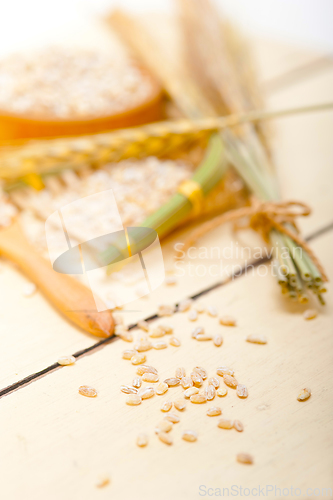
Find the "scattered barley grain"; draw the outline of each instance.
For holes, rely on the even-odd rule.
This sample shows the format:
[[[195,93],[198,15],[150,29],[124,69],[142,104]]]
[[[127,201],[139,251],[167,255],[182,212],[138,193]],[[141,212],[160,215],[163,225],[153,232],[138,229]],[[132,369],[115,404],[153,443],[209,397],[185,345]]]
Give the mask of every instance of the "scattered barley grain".
[[[182,433],[182,439],[189,442],[193,442],[197,440],[197,433],[195,431],[187,430]]]
[[[97,396],[97,390],[90,386],[82,385],[84,386],[80,386],[78,391],[79,391],[80,394],[87,397],[91,397],[92,398]]]
[[[76,362],[76,358],[74,356],[68,355],[70,356],[61,356],[57,361],[59,365],[65,366],[74,364]]]
[[[222,411],[220,407],[212,407],[208,409],[206,413],[207,413],[208,416],[218,416],[222,414]]]
[[[147,446],[148,442],[148,438],[146,434],[142,433],[140,433],[137,437],[136,443],[138,447],[143,447]]]
[[[218,423],[218,427],[220,428],[227,429],[232,429],[233,427],[233,422],[232,420],[224,419],[220,419]]]
[[[170,411],[170,410],[172,407],[172,402],[170,401],[164,401],[161,406],[161,411],[166,412]]]
[[[172,445],[173,441],[171,436],[170,435],[170,434],[163,432],[159,432],[158,435],[159,439],[164,443],[168,445]]]
[[[138,365],[144,363],[146,360],[146,355],[142,353],[136,353],[131,359],[131,363],[134,365]]]
[[[221,316],[219,320],[220,324],[226,326],[236,326],[236,322],[235,318],[234,318],[230,316]]]
[[[248,390],[246,386],[242,384],[238,384],[237,386],[236,393],[239,398],[247,398],[248,396]]]
[[[246,464],[253,464],[254,461],[252,456],[250,454],[244,453],[239,453],[236,458],[239,463]]]
[[[190,401],[193,403],[198,404],[206,403],[207,401],[207,399],[205,395],[201,393],[197,393],[199,394],[195,394],[190,397]]]
[[[244,430],[244,426],[243,425],[239,420],[234,420],[234,421],[233,425],[236,431],[241,432]]]
[[[311,390],[308,388],[303,388],[297,397],[297,400],[300,401],[304,401],[310,398],[311,394]]]
[[[168,385],[165,383],[164,382],[160,382],[155,388],[155,391],[157,395],[162,395],[166,393],[168,389]]]
[[[142,400],[141,396],[140,396],[137,394],[131,394],[127,397],[126,404],[132,406],[133,406],[141,404]]]
[[[157,383],[159,380],[159,376],[153,373],[147,372],[142,375],[142,380],[146,382],[155,383]]]
[[[180,380],[177,378],[169,378],[165,380],[164,379],[164,384],[165,382],[168,386],[169,387],[174,387],[179,385],[180,384]]]

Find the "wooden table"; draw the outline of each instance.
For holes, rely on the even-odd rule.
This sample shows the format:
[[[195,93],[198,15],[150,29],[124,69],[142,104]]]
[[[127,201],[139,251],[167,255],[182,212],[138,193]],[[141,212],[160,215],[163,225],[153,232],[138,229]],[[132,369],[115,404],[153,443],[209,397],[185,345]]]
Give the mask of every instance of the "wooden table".
[[[204,366],[212,377],[219,365],[233,366],[238,380],[249,387],[249,398],[241,401],[230,388],[226,398],[216,398],[212,404],[196,405],[189,403],[172,432],[174,444],[169,447],[160,442],[154,433],[155,425],[164,417],[159,408],[163,400],[176,398],[181,392],[178,388],[170,389],[165,396],[155,396],[136,408],[125,405],[126,396],[120,392],[120,384],[131,384],[136,369],[122,358],[122,351],[130,345],[118,339],[101,345],[62,319],[38,293],[29,298],[21,296],[26,279],[9,263],[2,260],[0,278],[1,322],[0,383],[1,395],[1,466],[0,497],[7,500],[71,498],[86,499],[112,498],[118,500],[191,500],[229,490],[230,496],[240,495],[240,488],[260,488],[266,493],[266,485],[272,485],[271,497],[290,498],[301,489],[301,496],[311,495],[316,487],[325,498],[332,498],[332,408],[333,362],[332,355],[332,292],[328,294],[326,308],[318,307],[320,314],[314,321],[304,321],[302,313],[306,308],[282,298],[273,277],[263,268],[246,273],[232,282],[223,283],[225,276],[190,276],[189,269],[174,287],[163,285],[151,296],[139,300],[122,313],[129,324],[154,314],[159,302],[173,303],[199,292],[204,292],[199,301],[207,305],[215,305],[221,314],[233,315],[237,320],[237,328],[222,327],[216,319],[203,314],[196,323],[210,332],[221,332],[225,340],[221,348],[191,339],[190,333],[194,326],[183,312],[165,320],[154,320],[153,324],[166,323],[172,325],[182,347],[147,352],[148,363],[158,368],[161,380],[173,375],[177,366],[184,366],[188,374],[194,366]],[[311,244],[325,266],[329,276],[333,278],[332,144],[333,112],[281,119],[274,124],[275,159],[284,199],[306,200],[314,210],[312,217],[299,221],[304,234],[313,237]],[[266,91],[268,107],[272,109],[327,101],[333,99],[333,65],[326,62],[317,63],[320,56],[264,40],[253,40],[263,87]],[[229,227],[221,227],[200,240],[200,246],[223,248],[232,245],[256,247],[262,243],[257,236],[249,232],[233,235]],[[244,433],[217,429],[217,418],[206,417],[207,407],[221,405],[224,418],[237,418],[244,423]],[[162,245],[167,269],[172,264],[172,246],[184,236],[179,232]],[[75,365],[61,368],[55,364],[59,356],[81,352]],[[99,391],[96,400],[78,395],[78,387],[85,384],[91,385]],[[268,345],[253,345],[244,341],[249,333],[266,334]],[[236,463],[236,454],[243,451],[251,453],[256,461],[252,467]],[[197,430],[199,437],[197,443],[187,443],[180,438],[184,429]],[[295,397],[304,386],[312,387],[312,396],[306,403],[299,403]],[[136,435],[142,431],[149,435],[149,445],[143,450],[135,445]],[[219,264],[219,259],[214,256],[208,259],[193,258],[192,266]],[[101,477],[108,477],[111,483],[101,489],[96,486]],[[227,264],[244,264],[243,256],[234,256]],[[259,492],[246,490],[242,493],[252,498]]]

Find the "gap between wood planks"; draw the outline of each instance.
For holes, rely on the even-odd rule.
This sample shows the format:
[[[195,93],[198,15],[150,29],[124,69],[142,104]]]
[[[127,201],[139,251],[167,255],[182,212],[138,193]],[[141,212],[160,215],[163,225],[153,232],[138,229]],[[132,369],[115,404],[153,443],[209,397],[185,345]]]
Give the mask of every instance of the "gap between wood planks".
[[[56,362],[42,370],[28,376],[17,382],[6,387],[0,391],[0,398],[10,394],[43,377],[46,375],[64,367],[60,365]],[[189,298],[196,300],[201,297],[214,290],[223,286],[244,275],[246,270],[251,266],[257,267],[262,264],[269,262],[272,258],[266,257],[254,261],[242,267],[241,272],[231,276],[233,278],[220,281],[206,288],[192,296],[185,298]],[[73,355],[77,360],[85,356],[98,350],[104,346],[109,344],[119,339],[119,336],[114,336],[102,340],[85,349],[76,352]],[[333,230],[333,222],[314,232],[306,238],[306,241],[311,241],[332,230]],[[158,318],[157,313],[145,318],[145,321],[152,321]],[[137,323],[136,323],[129,326],[129,330],[135,329],[137,327]],[[174,305],[177,307],[178,303]]]

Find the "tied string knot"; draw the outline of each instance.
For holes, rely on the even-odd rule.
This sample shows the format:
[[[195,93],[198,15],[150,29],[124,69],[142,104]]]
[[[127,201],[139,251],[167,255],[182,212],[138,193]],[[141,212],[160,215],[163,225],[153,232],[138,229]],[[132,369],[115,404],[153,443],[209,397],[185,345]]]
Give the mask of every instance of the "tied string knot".
[[[269,241],[269,233],[274,228],[278,229],[287,234],[286,227],[283,225],[287,223],[292,226],[295,232],[299,235],[299,231],[296,224],[296,218],[300,216],[306,216],[310,215],[311,211],[310,207],[306,204],[298,201],[280,202],[274,202],[270,201],[266,202],[260,202],[257,198],[252,198],[250,207],[244,207],[244,215],[239,214],[238,218],[247,216],[249,220],[248,224],[243,226],[235,225],[235,229],[250,228],[260,233],[264,240],[267,242]],[[293,240],[295,236],[293,232]]]
[[[323,267],[305,240],[301,237],[297,228],[296,221],[297,217],[310,215],[311,211],[310,207],[306,204],[298,201],[276,202],[270,201],[262,202],[254,198],[251,201],[251,205],[222,214],[203,224],[191,233],[189,237],[185,240],[183,251],[186,251],[195,241],[208,232],[217,227],[228,222],[234,222],[235,229],[243,229],[250,228],[256,231],[262,236],[265,241],[269,241],[269,234],[272,229],[276,229],[285,235],[290,237],[294,242],[308,254],[318,269],[322,277],[323,281],[329,281]],[[243,219],[247,219],[246,224],[238,223]]]

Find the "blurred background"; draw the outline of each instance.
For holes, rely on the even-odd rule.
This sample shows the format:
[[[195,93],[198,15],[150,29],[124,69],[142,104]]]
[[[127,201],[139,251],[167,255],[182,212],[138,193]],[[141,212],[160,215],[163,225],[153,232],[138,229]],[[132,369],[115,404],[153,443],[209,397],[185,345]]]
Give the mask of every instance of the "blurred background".
[[[100,17],[114,7],[119,6],[136,12],[155,11],[167,13],[172,12],[173,4],[172,0],[61,0],[54,1],[35,0],[13,0],[3,3],[0,18],[0,57],[11,52],[37,48],[49,43],[67,43],[69,40],[83,46],[108,43],[108,35],[101,25]],[[253,36],[272,39],[301,46],[325,53],[333,53],[333,0],[217,0],[220,8],[244,30]]]

